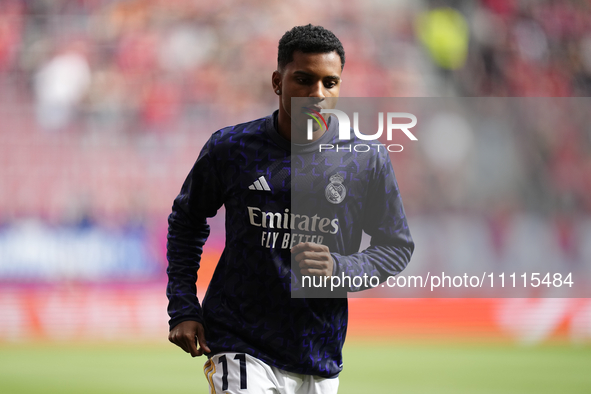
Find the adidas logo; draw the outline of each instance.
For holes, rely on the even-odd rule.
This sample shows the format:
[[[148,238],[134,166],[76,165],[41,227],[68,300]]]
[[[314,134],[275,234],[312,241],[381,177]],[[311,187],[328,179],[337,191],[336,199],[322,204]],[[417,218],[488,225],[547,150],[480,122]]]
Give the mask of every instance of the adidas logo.
[[[260,176],[253,184],[249,186],[249,189],[252,190],[267,191],[271,191],[271,190],[264,176]]]

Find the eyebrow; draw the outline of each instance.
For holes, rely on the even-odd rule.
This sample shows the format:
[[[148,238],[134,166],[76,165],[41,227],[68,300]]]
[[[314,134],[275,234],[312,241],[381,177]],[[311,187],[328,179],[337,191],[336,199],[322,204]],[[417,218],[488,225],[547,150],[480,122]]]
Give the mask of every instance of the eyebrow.
[[[299,70],[298,71],[294,71],[293,74],[295,74],[302,75],[310,77],[317,77],[317,75],[303,71]],[[338,80],[342,79],[339,76],[335,75],[329,75],[331,76],[326,76],[321,79],[327,79]]]

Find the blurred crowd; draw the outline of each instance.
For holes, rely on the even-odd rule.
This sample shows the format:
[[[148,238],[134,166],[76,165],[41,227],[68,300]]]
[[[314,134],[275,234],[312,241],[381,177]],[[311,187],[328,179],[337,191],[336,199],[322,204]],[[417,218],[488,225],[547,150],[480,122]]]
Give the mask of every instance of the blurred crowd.
[[[287,3],[261,0],[246,3],[237,1],[140,0],[114,1],[89,0],[49,1],[38,0],[26,1],[9,0],[1,3],[0,28],[4,33],[0,42],[0,66],[5,84],[25,102],[34,101],[39,125],[47,129],[61,129],[80,114],[105,127],[165,131],[181,117],[198,115],[215,106],[223,106],[226,116],[270,109],[274,104],[274,97],[270,93],[270,76],[276,65],[277,43],[282,34],[293,26],[307,21],[328,26],[341,38],[350,55],[347,64],[348,79],[346,94],[352,96],[414,95],[422,83],[418,77],[409,81],[404,74],[413,72],[415,59],[406,59],[404,44],[412,40],[412,19],[405,4],[393,5],[356,1],[343,3],[331,0],[323,5],[331,11],[325,15],[319,13],[315,4],[306,0]],[[378,17],[386,8],[393,18]],[[14,94],[4,98],[13,101]]]
[[[51,223],[87,222],[152,221],[162,231],[169,206],[205,139],[219,127],[267,115],[278,106],[270,85],[280,36],[293,26],[309,23],[322,25],[335,32],[345,46],[347,57],[341,95],[347,97],[539,97],[591,96],[591,3],[583,0],[325,0],[320,7],[316,1],[230,0],[1,0],[0,5],[0,185],[0,225],[18,216],[35,216]],[[572,119],[567,101],[558,109],[552,101],[535,106],[542,115],[529,111],[522,124],[502,124],[492,112],[482,128],[473,120],[462,137],[451,120],[452,134],[478,157],[467,163],[480,169],[476,178],[464,160],[457,161],[465,167],[446,166],[427,149],[393,158],[410,215],[450,211],[484,212],[494,219],[492,228],[501,228],[503,215],[518,211],[557,215],[567,243],[573,236],[569,218],[591,212],[591,133],[584,110]]]
[[[591,6],[587,1],[565,0],[509,0],[329,1],[322,4],[326,11],[319,12],[314,2],[303,0],[287,3],[267,0],[241,1],[89,0],[3,0],[0,4],[0,69],[4,104],[34,102],[39,126],[59,130],[81,114],[104,127],[166,131],[180,116],[197,114],[214,105],[224,106],[225,112],[239,114],[273,108],[275,98],[269,92],[270,73],[275,69],[277,39],[292,26],[308,22],[328,26],[342,39],[348,55],[343,97],[481,96],[588,96],[591,90]]]

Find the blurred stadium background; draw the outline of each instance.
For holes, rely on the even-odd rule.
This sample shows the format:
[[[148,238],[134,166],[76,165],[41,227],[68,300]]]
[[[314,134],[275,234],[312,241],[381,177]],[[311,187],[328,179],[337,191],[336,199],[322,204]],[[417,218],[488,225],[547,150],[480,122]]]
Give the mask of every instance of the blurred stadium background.
[[[156,392],[173,389],[207,391],[200,364],[166,343],[165,254],[166,219],[173,200],[207,137],[220,127],[268,115],[278,105],[269,85],[279,37],[292,26],[310,23],[327,26],[343,41],[347,54],[342,97],[588,97],[591,92],[591,2],[570,0],[444,0],[299,1],[79,0],[1,0],[0,5],[0,393],[57,392]],[[588,274],[574,280],[588,280],[591,269],[591,125],[584,109],[571,117],[569,100],[551,99],[539,101],[535,112],[519,125],[491,121],[462,128],[453,118],[441,132],[459,148],[452,155],[440,155],[437,127],[425,134],[424,143],[392,156],[421,264],[444,260],[466,264],[480,260],[506,262],[514,258],[533,265],[546,258]],[[591,330],[591,300],[579,298],[543,299],[352,299],[342,392],[501,393],[590,392]],[[212,221],[213,233],[206,246],[198,283],[202,295],[224,243],[222,212]],[[588,99],[579,99],[578,108],[590,108]]]

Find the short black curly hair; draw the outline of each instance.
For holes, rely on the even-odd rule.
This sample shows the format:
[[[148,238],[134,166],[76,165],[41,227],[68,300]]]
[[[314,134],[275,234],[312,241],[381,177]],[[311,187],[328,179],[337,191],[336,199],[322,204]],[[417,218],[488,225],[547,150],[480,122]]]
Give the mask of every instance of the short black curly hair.
[[[321,26],[315,26],[310,24],[303,26],[297,26],[286,32],[280,40],[278,47],[278,69],[281,69],[289,63],[293,61],[293,53],[298,50],[304,53],[328,53],[333,51],[337,52],[341,60],[341,69],[343,69],[345,62],[345,51],[339,39],[330,31]]]

